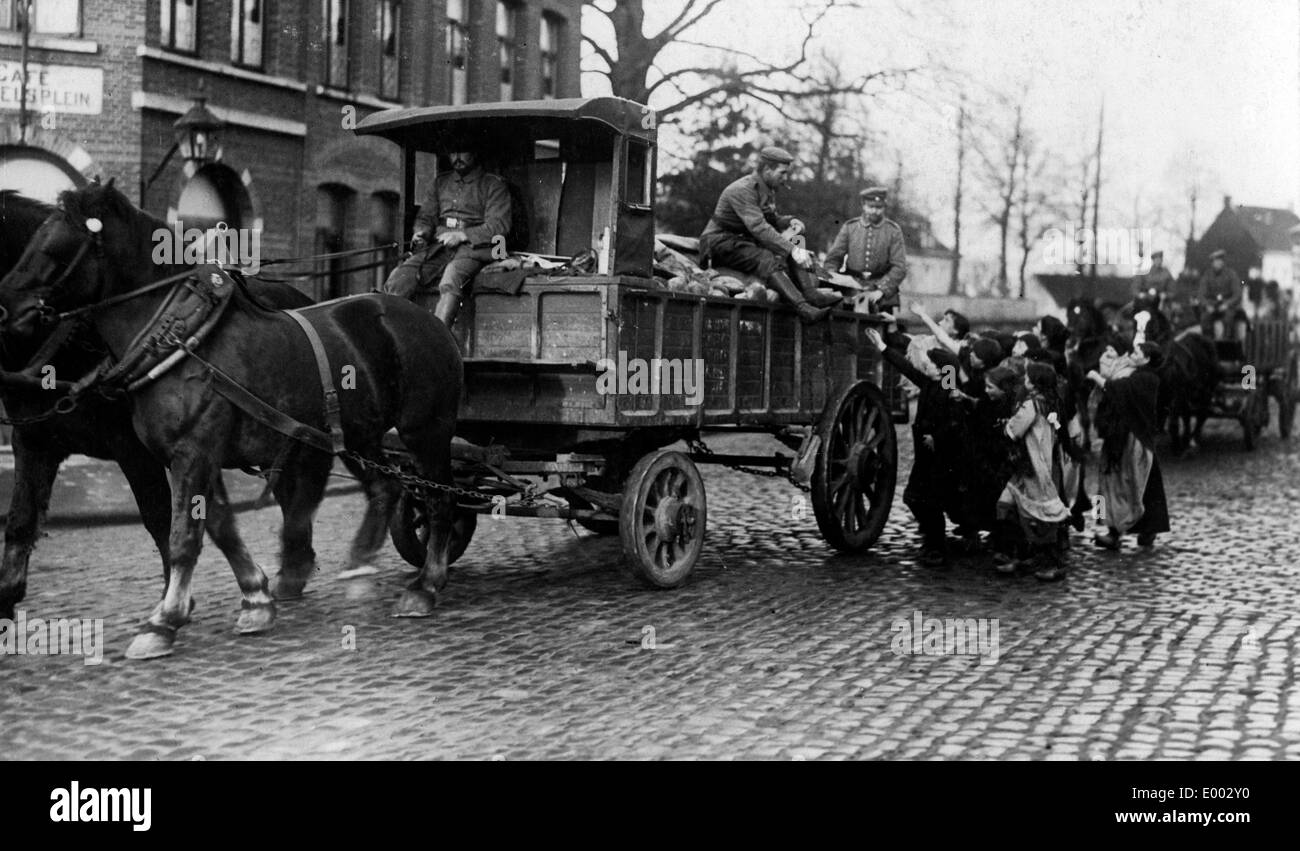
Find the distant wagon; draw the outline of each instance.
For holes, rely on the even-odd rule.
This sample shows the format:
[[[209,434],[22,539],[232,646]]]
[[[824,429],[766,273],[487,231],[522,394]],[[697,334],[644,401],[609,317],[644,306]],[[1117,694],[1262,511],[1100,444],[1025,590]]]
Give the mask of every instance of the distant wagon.
[[[517,209],[510,263],[537,262],[536,266],[480,273],[455,328],[465,356],[465,386],[454,453],[461,494],[453,558],[464,552],[481,513],[572,519],[595,532],[620,535],[629,570],[652,587],[675,588],[688,578],[704,546],[708,505],[697,463],[768,468],[774,475],[790,475],[794,455],[728,456],[709,452],[701,438],[716,433],[767,432],[809,461],[812,508],[826,542],[844,552],[863,552],[878,539],[889,512],[897,478],[895,423],[907,421],[906,402],[862,330],[879,319],[841,310],[823,324],[803,325],[788,306],[670,290],[653,274],[656,135],[653,112],[628,100],[603,97],[394,109],[370,115],[355,132],[387,138],[403,149],[403,200],[408,234],[414,222],[416,170],[431,178],[442,139],[471,139],[485,167],[507,179]],[[405,498],[391,529],[394,543],[408,562],[423,564],[427,531],[421,500]]]
[[[1251,326],[1244,344],[1229,340],[1216,341],[1221,369],[1221,379],[1212,398],[1211,417],[1237,419],[1242,428],[1245,449],[1252,450],[1261,431],[1269,425],[1271,418],[1269,398],[1277,404],[1279,433],[1282,438],[1289,438],[1294,424],[1295,407],[1300,401],[1300,350],[1295,341],[1295,327],[1289,319],[1256,320]]]

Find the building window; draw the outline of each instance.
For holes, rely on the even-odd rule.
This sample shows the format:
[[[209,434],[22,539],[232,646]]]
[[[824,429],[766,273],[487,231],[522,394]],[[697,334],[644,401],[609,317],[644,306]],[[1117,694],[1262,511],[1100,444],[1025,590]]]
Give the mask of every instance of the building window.
[[[197,7],[196,0],[161,0],[161,43],[164,48],[191,53],[196,52],[197,38]]]
[[[348,41],[349,37],[348,14],[348,0],[322,0],[325,16],[326,50],[326,69],[327,85],[339,88],[348,88]]]
[[[397,101],[400,95],[400,72],[402,3],[398,0],[380,0],[377,9],[377,28],[380,38],[380,96]]]
[[[558,69],[563,21],[556,16],[548,13],[542,16],[539,40],[540,56],[541,95],[546,99],[558,97]]]
[[[231,42],[232,46],[231,59],[234,64],[261,69],[263,62],[262,54],[263,36],[263,0],[233,0],[232,9]]]
[[[468,103],[468,57],[469,43],[468,4],[471,0],[448,0],[447,7],[446,40],[446,60],[449,71],[449,101],[453,106]]]
[[[31,0],[32,27],[30,33],[46,35],[76,36],[80,34],[80,0]],[[0,0],[0,29],[21,30],[21,16],[24,0]]]
[[[496,29],[500,74],[499,99],[503,101],[513,100],[515,96],[515,80],[517,9],[513,4],[499,0],[496,4]]]
[[[317,220],[315,246],[315,253],[322,255],[345,251],[347,244],[346,235],[354,193],[350,188],[336,184],[326,184],[317,188]],[[344,258],[331,258],[317,261],[319,275],[314,296],[319,301],[347,295],[348,278]]]

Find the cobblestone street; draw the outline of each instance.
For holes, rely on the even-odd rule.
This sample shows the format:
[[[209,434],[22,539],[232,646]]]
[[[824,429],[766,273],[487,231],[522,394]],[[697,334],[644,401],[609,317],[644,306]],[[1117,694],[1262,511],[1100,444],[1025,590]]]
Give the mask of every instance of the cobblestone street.
[[[54,529],[33,557],[26,616],[104,618],[105,653],[99,667],[74,656],[0,657],[0,754],[7,758],[135,759],[711,758],[1300,759],[1300,699],[1294,671],[1300,625],[1300,449],[1268,432],[1255,453],[1244,453],[1235,423],[1211,423],[1203,449],[1182,461],[1162,454],[1174,530],[1151,552],[1103,553],[1075,535],[1068,580],[1057,585],[995,575],[987,558],[962,559],[944,573],[920,568],[901,488],[910,466],[910,429],[900,426],[899,493],[882,541],[865,557],[834,557],[788,484],[705,467],[710,517],[706,554],[686,587],[669,593],[644,590],[619,569],[619,544],[556,521],[483,519],[432,620],[390,618],[407,567],[390,547],[377,578],[337,580],[363,500],[356,493],[328,498],[316,522],[320,570],[300,602],[281,604],[275,631],[259,638],[233,634],[239,599],[231,572],[209,541],[196,572],[194,616],[171,659],[127,664],[121,654],[159,593],[159,562],[141,526]],[[911,622],[922,617],[996,619],[996,655],[896,655],[894,622]],[[267,509],[240,516],[249,547],[270,574],[275,568],[279,511]],[[775,444],[761,438],[712,439],[714,449],[771,451]]]

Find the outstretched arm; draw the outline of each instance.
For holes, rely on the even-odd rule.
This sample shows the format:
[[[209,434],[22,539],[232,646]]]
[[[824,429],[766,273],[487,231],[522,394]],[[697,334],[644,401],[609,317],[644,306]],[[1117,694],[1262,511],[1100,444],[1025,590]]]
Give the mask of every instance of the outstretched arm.
[[[939,326],[928,314],[919,302],[914,301],[909,304],[910,310],[928,327],[939,342],[947,349],[954,354],[960,354],[961,344],[946,333]]]

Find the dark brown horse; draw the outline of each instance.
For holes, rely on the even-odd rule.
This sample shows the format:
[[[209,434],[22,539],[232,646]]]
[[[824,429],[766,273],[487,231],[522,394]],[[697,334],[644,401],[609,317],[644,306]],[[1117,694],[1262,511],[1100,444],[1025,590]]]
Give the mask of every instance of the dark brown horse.
[[[72,453],[115,461],[124,472],[145,526],[161,553],[164,588],[169,574],[168,538],[171,518],[171,496],[165,468],[141,443],[133,428],[129,397],[111,399],[95,394],[84,397],[74,409],[44,418],[65,395],[67,391],[0,381],[0,399],[9,418],[40,420],[13,427],[14,484],[6,522],[3,561],[0,565],[0,617],[12,618],[15,606],[25,598],[30,556],[37,543],[59,466]],[[54,207],[8,190],[0,193],[0,277],[11,270],[42,223],[55,211]],[[91,328],[83,327],[34,370],[44,376],[43,366],[53,367],[49,375],[64,381],[75,381],[89,373],[108,353]],[[218,478],[207,520],[208,532],[225,553],[238,542],[229,535],[234,525],[223,486]],[[291,286],[254,280],[249,284],[253,294],[273,308],[305,307],[312,301]],[[0,340],[0,370],[21,371],[48,336],[42,333],[31,340]]]
[[[283,515],[281,564],[273,597],[266,577],[241,544],[228,557],[244,596],[238,631],[263,632],[274,623],[274,599],[298,597],[315,567],[311,525],[332,465],[332,455],[292,441],[213,390],[217,370],[256,397],[296,421],[322,430],[327,427],[324,396],[315,355],[306,334],[288,314],[263,308],[238,287],[220,328],[197,348],[199,358],[188,358],[134,393],[133,427],[145,446],[168,464],[173,487],[169,548],[171,571],[166,592],[127,652],[128,658],[148,658],[172,653],[176,632],[190,620],[190,578],[202,544],[202,518],[195,506],[211,503],[221,468],[281,468],[274,487]],[[384,432],[395,426],[422,477],[444,485],[451,484],[450,450],[461,386],[461,363],[455,340],[441,323],[408,301],[379,295],[346,298],[305,310],[328,358],[347,450],[365,458],[380,458]],[[106,305],[104,299],[132,293],[179,270],[152,262],[153,237],[167,226],[134,208],[111,184],[63,193],[58,211],[42,225],[13,271],[0,282],[4,335],[28,340],[37,334],[43,313],[92,305],[91,322],[108,349],[119,360],[167,295],[160,289]],[[447,576],[452,499],[443,492],[427,497],[431,534],[425,565],[398,602],[398,616],[430,616]],[[370,548],[383,540],[396,484],[358,466],[370,503],[353,550]]]
[[[1097,369],[1106,346],[1106,340],[1111,330],[1100,308],[1091,299],[1075,298],[1068,302],[1066,324],[1070,334],[1067,346],[1067,372],[1069,384],[1077,401],[1082,426],[1086,438],[1090,433],[1092,418],[1090,402],[1093,385],[1086,377],[1089,371]]]

